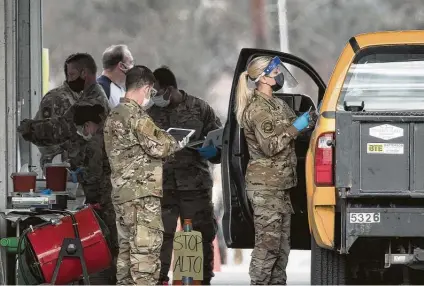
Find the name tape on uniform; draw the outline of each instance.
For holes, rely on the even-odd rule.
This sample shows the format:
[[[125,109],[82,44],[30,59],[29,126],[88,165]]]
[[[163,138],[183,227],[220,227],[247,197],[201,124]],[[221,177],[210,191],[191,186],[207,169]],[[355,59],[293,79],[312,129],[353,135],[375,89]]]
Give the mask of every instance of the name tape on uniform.
[[[367,143],[367,153],[370,154],[404,154],[404,144],[388,143]]]

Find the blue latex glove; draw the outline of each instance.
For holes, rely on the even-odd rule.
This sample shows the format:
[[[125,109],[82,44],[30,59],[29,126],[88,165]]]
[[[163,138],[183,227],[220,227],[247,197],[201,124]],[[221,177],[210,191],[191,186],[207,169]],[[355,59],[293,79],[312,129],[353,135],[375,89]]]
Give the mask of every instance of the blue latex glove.
[[[205,147],[195,149],[200,153],[200,154],[203,158],[208,159],[212,158],[216,156],[218,151],[216,147],[214,145],[210,145]]]
[[[41,194],[46,195],[51,195],[52,194],[52,190],[48,189],[46,189],[42,191]]]
[[[71,171],[72,182],[75,183],[79,182],[78,181],[78,177],[77,176],[82,170],[79,168],[78,167],[75,171]]]
[[[305,113],[301,115],[301,116],[297,118],[293,124],[293,125],[299,132],[308,127],[309,123],[309,121],[310,117],[309,112],[305,112]]]

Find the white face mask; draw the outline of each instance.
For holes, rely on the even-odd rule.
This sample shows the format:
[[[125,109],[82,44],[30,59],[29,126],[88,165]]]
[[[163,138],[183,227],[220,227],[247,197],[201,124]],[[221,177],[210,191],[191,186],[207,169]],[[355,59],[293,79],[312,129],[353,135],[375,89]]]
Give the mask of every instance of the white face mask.
[[[152,99],[155,105],[159,107],[165,107],[169,105],[170,103],[170,99],[166,100],[163,97],[163,95],[159,96],[156,96],[153,98]]]
[[[141,106],[142,106],[144,110],[148,110],[150,108],[154,105],[154,103],[152,99],[153,98],[146,99],[145,97],[143,101],[143,102]]]
[[[87,141],[91,140],[92,136],[92,135],[90,132],[88,135],[84,135],[84,126],[77,126],[77,134],[81,136],[82,138],[83,136],[83,139]]]
[[[146,93],[144,97],[143,102],[141,105],[142,106],[144,110],[148,110],[150,108],[154,105],[152,98],[153,97],[156,95],[157,92],[152,86],[147,93]],[[148,100],[147,98],[148,96]]]

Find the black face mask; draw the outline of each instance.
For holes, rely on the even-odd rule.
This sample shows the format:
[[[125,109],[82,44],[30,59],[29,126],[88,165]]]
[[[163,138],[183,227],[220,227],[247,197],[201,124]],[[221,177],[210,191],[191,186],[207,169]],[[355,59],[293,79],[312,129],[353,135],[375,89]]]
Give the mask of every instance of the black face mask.
[[[278,75],[274,77],[274,79],[276,82],[275,84],[271,86],[272,90],[275,92],[279,90],[283,87],[284,83],[284,75],[281,73],[279,74]]]
[[[72,81],[67,81],[68,84],[71,89],[76,92],[79,93],[84,90],[85,82],[85,80],[80,77],[78,77],[78,78]]]

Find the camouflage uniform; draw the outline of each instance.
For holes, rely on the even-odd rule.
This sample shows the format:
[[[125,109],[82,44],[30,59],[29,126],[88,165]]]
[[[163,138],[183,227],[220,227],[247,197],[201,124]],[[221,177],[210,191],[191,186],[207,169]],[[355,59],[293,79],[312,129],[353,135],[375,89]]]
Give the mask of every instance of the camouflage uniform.
[[[108,101],[102,87],[96,83],[84,90],[78,101],[67,110],[63,116],[40,120],[24,120],[19,128],[24,139],[38,146],[49,146],[60,144],[66,155],[64,157],[71,163],[71,169],[81,168],[83,172],[79,177],[79,181],[82,186],[88,203],[100,203],[101,209],[98,213],[108,227],[111,237],[111,248],[112,255],[117,255],[117,234],[116,225],[114,217],[114,209],[111,203],[111,194],[110,171],[106,155],[104,150],[102,135],[93,136],[92,140],[86,142],[78,133],[74,121],[74,114],[78,106],[90,106],[99,105],[103,107],[103,113],[99,116],[102,118],[101,127],[110,110]],[[97,281],[101,284],[105,284],[105,281]],[[97,284],[92,281],[91,284]]]
[[[173,246],[173,240],[176,229],[178,216],[183,220],[187,218],[192,219],[193,229],[202,233],[204,258],[204,279],[203,284],[209,284],[213,275],[214,260],[213,241],[216,235],[217,227],[212,201],[212,190],[213,182],[207,160],[201,157],[197,151],[186,148],[165,161],[163,173],[163,182],[164,196],[162,202],[162,216],[165,230],[164,241],[161,252],[161,274],[160,281],[169,281],[168,274],[170,268]],[[148,110],[149,114],[158,126],[165,130],[171,127],[192,129],[196,130],[190,142],[203,139],[211,131],[221,127],[221,122],[209,105],[201,99],[188,95],[182,90],[183,100],[178,106],[169,106],[164,108],[153,106]],[[214,158],[210,162],[220,163],[220,154]]]
[[[295,139],[298,132],[292,125],[296,118],[295,114],[285,102],[274,97],[270,98],[256,91],[244,113],[242,125],[248,146],[250,157],[245,176],[247,194],[251,202],[254,213],[255,239],[255,247],[253,251],[249,272],[252,285],[286,284],[286,269],[290,248],[290,221],[293,211],[290,198],[289,189],[297,186],[297,177],[296,172],[297,160],[295,152]]]
[[[40,120],[52,118],[56,118],[64,115],[67,110],[78,100],[79,94],[70,89],[70,88],[65,80],[62,85],[49,91],[43,98],[40,104],[39,109],[37,113],[34,118],[36,120]],[[46,163],[50,163],[55,156],[63,153],[62,145],[56,145],[45,147],[39,146],[38,148],[41,154],[40,162],[40,166],[44,173],[44,166]]]
[[[81,171],[78,175],[78,182],[81,184],[87,203],[100,205],[100,209],[96,211],[108,228],[110,233],[109,240],[112,256],[114,260],[112,271],[108,269],[100,273],[90,276],[90,283],[94,285],[105,285],[104,278],[108,277],[111,285],[116,285],[116,261],[119,250],[118,236],[116,224],[116,215],[111,198],[112,186],[110,178],[111,174],[110,166],[104,146],[103,129],[99,129],[97,133],[88,142],[81,138],[80,140],[85,141],[81,145],[79,156],[73,160],[73,165],[80,166]],[[78,158],[80,161],[76,162]]]
[[[62,147],[67,153],[66,159],[71,159],[78,154],[80,146],[80,137],[77,133],[76,127],[74,121],[75,108],[80,105],[92,105],[99,104],[105,109],[101,116],[103,120],[105,119],[110,110],[107,98],[101,86],[96,83],[87,88],[80,97],[77,102],[66,111],[63,116],[40,120],[23,120],[18,128],[18,130],[26,141],[29,141],[38,146],[51,146],[59,144],[63,144]]]
[[[162,159],[172,154],[180,149],[177,141],[170,135],[158,128],[144,110],[134,101],[122,97],[120,104],[113,109],[105,123],[104,134],[105,147],[112,170],[112,201],[115,208],[119,240],[119,252],[117,264],[117,284],[122,285],[134,284],[143,285],[155,285],[159,279],[160,263],[159,257],[163,239],[163,225],[161,217],[160,199],[162,195]]]

